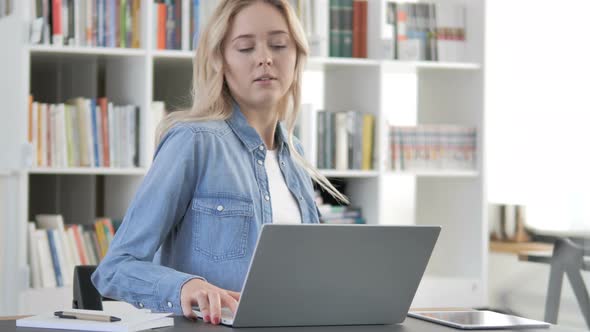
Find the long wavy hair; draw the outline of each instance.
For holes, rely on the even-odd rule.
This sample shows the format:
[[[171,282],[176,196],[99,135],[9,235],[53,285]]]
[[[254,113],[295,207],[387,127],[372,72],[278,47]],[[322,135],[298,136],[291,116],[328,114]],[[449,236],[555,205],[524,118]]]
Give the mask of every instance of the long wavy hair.
[[[293,130],[300,107],[301,97],[301,82],[305,64],[309,51],[308,43],[301,25],[297,17],[287,0],[221,0],[205,26],[200,36],[196,52],[193,61],[193,84],[192,91],[193,103],[190,109],[170,113],[159,123],[156,138],[156,145],[175,124],[181,122],[188,122],[218,120],[225,120],[231,117],[233,98],[224,79],[223,43],[235,16],[244,8],[258,1],[262,1],[275,7],[283,15],[296,46],[297,54],[293,81],[289,89],[278,105],[279,121],[285,121],[287,132],[289,150],[294,159],[310,176],[313,180],[334,197],[344,203],[349,203],[347,197],[340,193],[320,172],[298,153],[293,144]]]

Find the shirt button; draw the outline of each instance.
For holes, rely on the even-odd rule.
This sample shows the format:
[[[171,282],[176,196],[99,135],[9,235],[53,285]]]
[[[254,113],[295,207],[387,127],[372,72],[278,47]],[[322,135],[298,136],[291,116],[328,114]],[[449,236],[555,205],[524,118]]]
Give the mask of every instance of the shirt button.
[[[172,308],[173,304],[169,301],[168,300],[167,304],[169,308]]]
[[[139,306],[140,308],[144,308],[143,302],[142,304],[140,301]]]
[[[299,198],[302,202],[304,200],[303,196],[300,196]]]
[[[260,147],[259,145],[259,150],[263,151],[264,150],[264,146],[262,144]]]
[[[281,161],[281,165],[284,166],[285,166],[285,162],[283,161]]]
[[[263,161],[261,160],[259,160],[257,161],[259,165],[263,165]]]
[[[221,212],[222,210],[223,212],[224,208],[222,205],[218,205],[217,207],[217,211]]]
[[[269,195],[265,195],[265,197],[264,197],[266,201],[269,201],[270,199]]]

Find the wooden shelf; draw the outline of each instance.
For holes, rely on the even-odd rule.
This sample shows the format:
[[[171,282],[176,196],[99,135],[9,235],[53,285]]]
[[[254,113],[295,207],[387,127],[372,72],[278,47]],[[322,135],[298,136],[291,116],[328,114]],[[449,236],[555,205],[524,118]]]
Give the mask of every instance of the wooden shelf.
[[[539,242],[528,242],[520,243],[510,242],[490,241],[490,252],[514,254],[518,255],[525,252],[551,252],[554,246],[551,244]]]

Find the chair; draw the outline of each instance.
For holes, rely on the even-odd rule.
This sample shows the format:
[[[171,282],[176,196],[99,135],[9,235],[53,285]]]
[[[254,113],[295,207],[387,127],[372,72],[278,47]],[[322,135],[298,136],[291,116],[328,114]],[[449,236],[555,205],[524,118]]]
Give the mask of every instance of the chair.
[[[545,308],[545,321],[553,324],[557,323],[563,279],[563,275],[566,274],[576,297],[587,326],[590,330],[590,299],[581,274],[581,270],[590,271],[590,245],[586,244],[587,240],[570,238],[560,238],[555,242],[553,251],[551,255],[534,253],[521,254],[518,259],[533,262],[550,264],[550,275]]]
[[[73,300],[72,304],[72,308],[76,309],[97,310],[103,310],[102,301],[108,301],[113,299],[102,297],[91,281],[91,274],[95,271],[97,266],[93,265],[85,265],[81,266],[76,266],[74,270]]]

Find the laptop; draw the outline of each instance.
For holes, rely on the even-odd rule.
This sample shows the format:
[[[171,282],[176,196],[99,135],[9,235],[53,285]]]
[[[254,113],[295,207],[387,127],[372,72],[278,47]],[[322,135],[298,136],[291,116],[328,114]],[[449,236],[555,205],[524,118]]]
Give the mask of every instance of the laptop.
[[[223,309],[221,324],[236,327],[318,326],[333,325],[394,324],[403,322],[407,314],[440,232],[439,226],[330,225],[281,225],[265,224],[262,228],[241,294],[235,316],[226,308]],[[195,313],[202,318],[202,314],[195,307]]]

